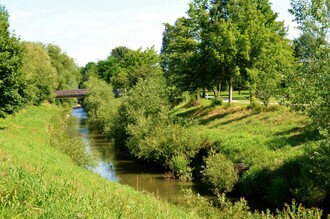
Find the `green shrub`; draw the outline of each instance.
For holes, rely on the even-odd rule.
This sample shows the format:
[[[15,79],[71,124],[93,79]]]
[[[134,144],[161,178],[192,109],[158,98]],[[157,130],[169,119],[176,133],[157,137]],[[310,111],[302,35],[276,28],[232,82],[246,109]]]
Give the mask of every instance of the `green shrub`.
[[[169,168],[176,173],[180,180],[185,181],[190,181],[192,178],[192,170],[190,166],[189,165],[190,161],[185,155],[179,154],[181,155],[176,155],[171,158],[169,162]]]
[[[136,124],[130,124],[127,129],[129,137],[127,141],[127,145],[131,153],[138,158],[155,162],[175,172],[178,177],[182,179],[189,179],[191,176],[191,169],[188,165],[191,159],[195,156],[199,149],[201,144],[200,138],[192,130],[179,125],[171,123],[166,116],[162,117],[145,117],[141,116],[137,118]]]
[[[75,164],[79,166],[83,166],[88,164],[90,165],[93,163],[91,155],[87,154],[83,140],[80,136],[73,137],[68,135],[68,134],[65,129],[65,122],[63,117],[62,119],[60,115],[55,115],[52,119],[52,126],[49,127],[50,135],[49,144],[53,147],[65,154],[69,155],[69,156]]]
[[[132,125],[137,124],[138,120],[150,117],[158,118],[159,114],[167,114],[169,106],[167,93],[166,92],[166,86],[165,81],[160,78],[147,78],[147,79],[139,81],[136,86],[129,91],[126,96],[121,98],[121,104],[117,111],[113,121],[113,128],[110,134],[114,139],[116,150],[126,154],[127,148],[124,147],[129,136],[127,131],[128,125]]]
[[[205,168],[202,173],[203,173],[204,177],[204,181],[208,184],[213,187],[213,188],[216,193],[223,192],[231,192],[238,180],[238,174],[234,167],[234,164],[222,154],[220,153],[216,153],[218,154],[213,154],[206,158],[205,162],[206,164]]]
[[[89,92],[88,96],[84,100],[83,106],[88,113],[89,117],[89,123],[90,127],[97,129],[105,133],[109,133],[112,131],[115,114],[117,113],[118,107],[118,102],[115,98],[113,91],[113,88],[104,81],[96,78],[90,77],[88,81],[84,83]]]
[[[302,166],[302,175],[299,182],[300,186],[296,190],[296,194],[298,199],[304,202],[309,205],[315,206],[316,205],[322,205],[322,202],[329,201],[330,191],[330,162],[329,158],[330,150],[330,143],[329,138],[320,142],[316,147],[316,149],[312,148],[306,151],[304,158],[304,162]]]

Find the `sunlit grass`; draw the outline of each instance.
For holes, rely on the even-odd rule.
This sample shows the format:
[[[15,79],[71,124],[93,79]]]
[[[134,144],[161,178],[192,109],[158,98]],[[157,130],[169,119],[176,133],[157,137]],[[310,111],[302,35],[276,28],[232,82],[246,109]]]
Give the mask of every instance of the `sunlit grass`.
[[[131,218],[195,218],[197,215],[171,205],[166,202],[136,191],[129,187],[108,181],[89,171],[85,168],[76,166],[70,157],[49,145],[51,118],[60,112],[59,108],[47,104],[40,107],[29,107],[16,115],[0,120],[0,206],[0,218],[7,218]]]
[[[226,154],[235,162],[243,162],[251,165],[256,164],[267,163],[272,160],[288,158],[302,153],[302,149],[308,140],[308,136],[303,132],[303,128],[309,123],[309,119],[295,114],[285,107],[279,106],[271,106],[258,111],[252,109],[248,109],[246,105],[238,104],[219,106],[213,106],[209,104],[202,104],[198,106],[192,107],[182,105],[174,109],[173,113],[178,116],[187,117],[192,118],[198,125],[195,130],[198,133],[213,142],[220,142],[219,149]]]

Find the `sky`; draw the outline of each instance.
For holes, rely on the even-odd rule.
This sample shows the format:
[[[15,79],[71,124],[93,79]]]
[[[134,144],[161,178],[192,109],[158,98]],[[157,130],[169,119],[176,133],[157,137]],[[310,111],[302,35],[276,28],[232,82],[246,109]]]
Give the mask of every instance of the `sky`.
[[[122,45],[132,49],[146,48],[154,46],[157,51],[160,51],[164,27],[163,23],[168,23],[173,24],[177,18],[185,16],[190,0],[81,0],[0,0],[0,4],[5,6],[9,13],[10,29],[24,41],[41,42],[46,44],[51,43],[60,46],[63,51],[73,58],[79,66],[83,66],[89,62],[95,62],[106,58],[110,53],[112,49]],[[293,17],[287,12],[290,5],[289,0],[269,0],[273,3],[272,7],[274,11],[279,13],[279,20],[284,21],[289,28],[289,38],[293,39],[298,36],[298,31],[294,29]]]

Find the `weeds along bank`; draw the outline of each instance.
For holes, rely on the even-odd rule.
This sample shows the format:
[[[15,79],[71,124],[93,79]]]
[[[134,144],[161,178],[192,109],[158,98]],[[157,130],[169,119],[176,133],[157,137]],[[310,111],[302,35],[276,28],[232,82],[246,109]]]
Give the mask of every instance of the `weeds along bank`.
[[[264,213],[253,213],[249,211],[245,201],[238,202],[234,204],[225,200],[223,196],[219,197],[220,206],[216,208],[206,199],[199,196],[195,196],[187,190],[187,195],[181,200],[177,200],[178,207],[116,183],[109,182],[80,166],[82,161],[74,160],[72,152],[65,151],[63,146],[54,145],[54,137],[53,126],[54,118],[58,117],[57,124],[62,116],[62,110],[55,106],[45,105],[40,107],[30,107],[23,110],[14,117],[13,116],[0,120],[0,207],[0,218],[7,218],[181,218],[276,218],[268,212]],[[288,215],[305,216],[301,218],[320,218],[321,212],[317,210],[306,210],[301,206],[295,205],[278,214],[279,218],[288,217]],[[67,147],[73,146],[70,142]],[[66,144],[71,141],[64,140]],[[56,131],[60,133],[61,129]]]
[[[39,107],[30,107],[21,111],[15,116],[10,116],[6,119],[0,119],[0,171],[1,175],[0,182],[0,218],[7,218],[121,218],[198,218],[197,212],[191,212],[183,208],[176,207],[145,194],[139,193],[128,187],[107,181],[89,171],[81,165],[81,160],[72,159],[78,153],[71,150],[71,144],[59,146],[54,138],[53,121],[54,116],[61,120],[61,109],[55,106],[46,105]],[[65,150],[70,150],[69,155],[64,154]],[[57,132],[61,133],[60,126]]]
[[[155,164],[172,173],[177,178],[184,180],[198,180],[216,194],[224,192],[251,198],[256,198],[272,207],[281,208],[294,199],[311,207],[316,206],[322,207],[327,206],[329,189],[320,183],[327,179],[328,175],[318,175],[317,180],[309,174],[313,162],[309,153],[315,153],[314,149],[324,145],[326,141],[316,138],[314,133],[306,128],[310,122],[308,118],[296,115],[284,107],[276,106],[265,109],[261,107],[251,109],[240,105],[229,107],[212,105],[210,101],[202,101],[201,105],[197,106],[187,103],[171,109],[165,84],[163,80],[150,78],[139,82],[136,86],[119,98],[114,98],[111,87],[104,82],[94,79],[88,81],[86,85],[90,92],[84,103],[93,124],[114,140],[118,153],[137,158],[141,160]],[[322,169],[315,167],[320,174]],[[318,192],[316,197],[314,191]]]

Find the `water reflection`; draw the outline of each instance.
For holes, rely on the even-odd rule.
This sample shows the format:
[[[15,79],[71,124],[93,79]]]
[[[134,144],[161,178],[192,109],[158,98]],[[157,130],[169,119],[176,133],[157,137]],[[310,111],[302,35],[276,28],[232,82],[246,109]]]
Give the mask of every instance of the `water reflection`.
[[[90,153],[97,150],[98,154],[95,167],[91,167],[90,169],[101,176],[109,180],[117,182],[131,186],[138,190],[148,192],[160,197],[165,198],[169,200],[174,199],[181,194],[183,189],[191,189],[193,184],[189,182],[167,181],[163,179],[163,174],[159,172],[151,167],[146,167],[135,161],[121,160],[116,159],[114,148],[111,143],[102,134],[93,132],[89,130],[87,121],[88,117],[86,111],[82,108],[72,109],[71,115],[73,115],[68,124],[68,132],[72,135],[81,135],[85,143],[87,152]]]

